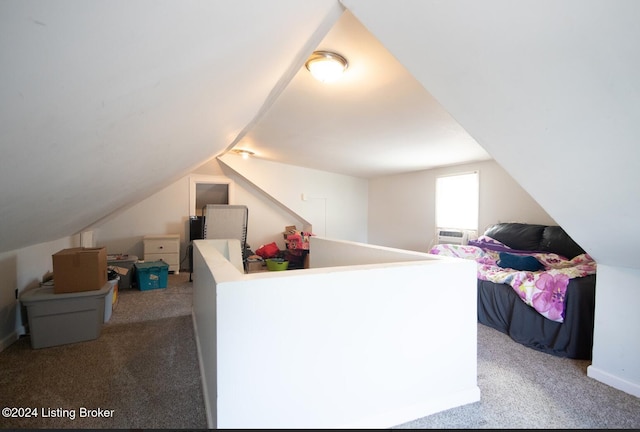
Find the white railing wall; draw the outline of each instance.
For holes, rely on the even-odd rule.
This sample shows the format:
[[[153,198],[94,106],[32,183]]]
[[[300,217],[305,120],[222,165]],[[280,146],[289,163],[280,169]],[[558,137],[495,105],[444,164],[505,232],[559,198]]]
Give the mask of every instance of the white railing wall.
[[[245,274],[229,261],[228,250],[218,243],[232,240],[194,240],[194,320],[210,428],[385,428],[451,408],[478,401],[477,366],[476,268],[474,262],[354,243],[313,238],[311,245],[311,269]],[[314,261],[323,262],[322,254],[343,255],[346,247],[352,260],[362,265],[314,268]],[[384,256],[388,262],[367,263],[367,256]]]

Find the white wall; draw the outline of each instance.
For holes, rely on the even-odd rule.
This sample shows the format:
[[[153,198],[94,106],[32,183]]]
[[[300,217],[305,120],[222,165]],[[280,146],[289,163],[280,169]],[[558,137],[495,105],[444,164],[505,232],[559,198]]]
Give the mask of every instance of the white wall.
[[[213,159],[193,169],[191,173],[134,205],[120,210],[85,229],[92,231],[94,246],[107,247],[107,253],[126,253],[143,258],[142,236],[152,234],[179,234],[181,238],[181,268],[188,269],[189,219],[189,175],[221,177],[227,175],[234,183],[234,204],[248,205],[249,210],[248,233],[247,241],[253,250],[264,244],[275,241],[281,249],[285,248],[282,232],[286,225],[295,225],[302,229],[304,221],[311,221],[321,232],[328,231],[341,238],[356,240],[366,240],[367,181],[340,175],[278,164],[256,162],[252,168],[252,177],[264,179],[267,192]],[[80,246],[80,235],[75,236],[0,254],[0,350],[9,345],[16,339],[16,311],[15,288],[22,290],[40,282],[44,274],[52,270],[51,254],[65,248]],[[307,201],[302,201],[300,193],[305,191],[311,198]]]
[[[619,358],[615,364],[604,361],[600,365],[605,373],[622,381],[640,376],[640,339],[628,333],[626,315],[614,311],[640,310],[640,295],[626,295],[638,282],[637,273],[627,270],[640,268],[635,250],[640,239],[636,216],[640,210],[637,189],[640,179],[638,167],[640,126],[637,117],[640,92],[637,75],[640,61],[634,41],[640,40],[640,27],[634,24],[640,12],[640,2],[627,0],[557,1],[509,1],[505,0],[440,2],[415,0],[403,2],[403,9],[389,0],[341,0],[344,4],[472,136],[489,152],[602,267],[609,265],[613,279],[598,277],[596,292],[607,291],[606,299],[615,307],[603,308],[596,305],[594,352],[632,353]],[[614,329],[627,337],[610,337]],[[640,386],[640,379],[633,378],[633,385]],[[594,368],[603,360],[595,357]]]
[[[314,233],[318,235],[347,240],[365,242],[367,241],[368,180],[322,171],[309,169],[253,158],[245,159],[233,154],[228,154],[220,158],[221,162],[247,179],[252,184],[256,185],[268,195],[311,223]],[[306,200],[301,199],[304,193]]]
[[[387,428],[437,412],[478,401],[477,366],[476,266],[474,262],[383,248],[380,253],[401,262],[248,274],[239,273],[208,240],[195,241],[194,318],[208,411],[209,428]],[[325,253],[336,257],[340,251],[331,250],[331,239],[311,238],[312,257]],[[348,243],[356,262],[366,262],[374,245]],[[449,308],[451,291],[456,291],[456,308]],[[313,249],[318,242],[326,243],[322,249]]]
[[[640,348],[638,342],[640,338],[640,318],[637,303],[633,301],[640,293],[640,270],[599,264],[597,276],[595,321],[594,342],[592,365],[588,369],[588,375],[593,378],[640,398]]]
[[[15,292],[16,288],[20,293],[27,289],[37,287],[45,275],[53,270],[52,255],[62,249],[79,246],[79,236],[65,237],[55,241],[40,244],[0,254],[0,351],[8,346],[24,333],[23,325],[27,325],[27,315],[16,305]]]
[[[143,259],[143,246],[142,239],[143,235],[168,234],[177,234],[181,236],[180,254],[181,264],[185,253],[185,237],[188,242],[189,196],[189,186],[188,177],[184,177],[136,204],[112,216],[92,227],[96,246],[106,246],[108,254],[122,253],[135,255]],[[185,260],[184,264],[188,264]]]
[[[428,170],[399,175],[377,178],[369,181],[369,210],[368,235],[369,243],[424,252],[428,251],[434,239],[435,231],[435,182],[438,175],[462,173],[478,170],[480,186],[479,197],[479,235],[490,225],[499,222],[517,222],[556,225],[554,221],[513,178],[494,161],[482,162]]]
[[[197,176],[227,177],[234,183],[233,204],[247,205],[249,211],[247,242],[254,251],[261,245],[275,241],[281,249],[285,248],[282,233],[286,225],[295,225],[301,230],[305,221],[312,222],[315,233],[318,229],[322,235],[328,225],[331,231],[350,239],[362,239],[366,234],[366,181],[335,174],[261,161],[252,161],[251,178],[258,178],[260,188],[233,170],[215,160],[211,160],[189,173]],[[189,241],[189,175],[177,181],[139,203],[108,218],[93,227],[96,246],[107,246],[107,253],[127,253],[143,258],[142,236],[150,234],[164,234],[175,233],[181,236],[181,268],[188,269],[187,248]],[[306,191],[310,198],[306,201],[301,200],[301,191]],[[299,189],[305,183],[308,187]]]
[[[301,228],[304,221],[310,222],[318,236],[328,232],[335,238],[425,252],[433,235],[434,206],[432,189],[437,174],[478,168],[481,174],[481,225],[499,221],[515,220],[539,223],[552,222],[546,213],[494,162],[432,170],[368,181],[361,179],[254,159],[247,161],[235,157],[233,169],[213,159],[194,169],[189,175],[227,177],[234,182],[234,203],[249,206],[248,243],[253,250],[274,240],[281,249],[285,248],[281,233],[285,225],[296,225]],[[105,246],[108,253],[126,253],[143,257],[142,236],[150,234],[175,233],[181,235],[181,268],[188,269],[187,248],[189,236],[189,176],[185,176],[137,204],[106,218],[92,227],[95,246]],[[15,288],[23,289],[41,278],[44,273],[51,270],[51,255],[62,248],[80,245],[77,239],[64,239],[3,254],[0,263],[2,267],[0,299],[0,340],[13,340],[15,327]],[[306,202],[300,198],[303,193],[307,196]],[[501,198],[510,195],[508,202]]]
[[[331,239],[330,241],[323,237],[310,237],[310,247],[314,250],[309,255],[310,268],[319,268],[349,266],[414,261],[424,260],[424,253],[416,252],[405,250],[400,254],[396,248],[392,248],[376,245],[375,247],[363,248],[361,243]]]

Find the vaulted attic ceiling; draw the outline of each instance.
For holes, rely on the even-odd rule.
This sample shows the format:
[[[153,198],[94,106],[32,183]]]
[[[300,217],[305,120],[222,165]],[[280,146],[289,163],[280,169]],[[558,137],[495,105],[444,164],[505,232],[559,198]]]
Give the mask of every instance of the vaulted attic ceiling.
[[[392,9],[392,2],[383,0],[343,0],[344,4],[530,195],[583,247],[601,264],[619,267],[640,268],[634,253],[640,238],[636,215],[640,212],[640,197],[637,191],[640,180],[640,81],[637,74],[640,69],[640,2],[632,0],[530,0],[513,2],[509,0],[402,1],[402,8]]]
[[[2,1],[0,5],[0,142],[4,154],[0,161],[0,252],[61,238],[78,232],[111,213],[150,195],[213,157],[223,152],[251,121],[293,66],[300,64],[344,10],[335,0],[287,1],[200,1],[159,2],[155,0],[49,0]]]
[[[255,149],[257,157],[350,175],[368,177],[490,158],[487,154],[400,64],[336,0],[288,1],[181,2],[80,0],[28,1],[0,3],[2,124],[1,141],[6,150],[2,162],[0,252],[71,235],[154,192],[237,144]],[[339,50],[349,57],[350,67],[342,82],[327,87],[313,80],[302,65],[312,50],[325,47]]]
[[[516,2],[505,0],[402,1],[380,0],[235,1],[221,2],[187,0],[178,2],[97,0],[18,0],[0,2],[0,145],[4,151],[0,164],[0,252],[68,236],[174,181],[203,162],[224,152],[240,137],[260,139],[273,133],[265,122],[290,104],[303,76],[297,76],[306,57],[319,45],[343,13],[342,3],[442,107],[560,223],[601,264],[638,268],[633,252],[640,237],[635,221],[640,205],[637,193],[640,131],[640,87],[637,80],[640,3],[633,0],[528,0]],[[341,149],[343,138],[336,144],[324,139],[323,146]]]
[[[349,66],[339,80],[329,83],[318,82],[303,65],[264,114],[239,142],[235,147],[253,151],[258,158],[365,178],[369,178],[490,159],[489,155],[363,25],[347,9],[315,49],[337,52],[348,60]]]

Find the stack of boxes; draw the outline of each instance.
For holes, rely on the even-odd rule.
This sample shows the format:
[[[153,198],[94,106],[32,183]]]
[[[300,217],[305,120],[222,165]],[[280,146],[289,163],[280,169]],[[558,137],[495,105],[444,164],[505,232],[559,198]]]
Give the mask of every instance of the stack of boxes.
[[[46,285],[23,292],[19,300],[26,306],[30,332],[32,348],[41,348],[96,339],[99,337],[106,313],[112,299],[107,297],[113,288],[107,277],[107,257],[105,248],[88,248],[81,247],[62,250],[52,255],[53,267],[53,285]]]
[[[286,226],[283,234],[284,236],[286,247],[289,250],[309,250],[309,238],[314,234],[307,232],[297,230],[296,226]]]
[[[286,226],[283,234],[286,247],[286,257],[290,263],[289,268],[293,267],[296,268],[309,268],[309,261],[310,237],[314,235],[310,232],[297,230],[297,226]]]

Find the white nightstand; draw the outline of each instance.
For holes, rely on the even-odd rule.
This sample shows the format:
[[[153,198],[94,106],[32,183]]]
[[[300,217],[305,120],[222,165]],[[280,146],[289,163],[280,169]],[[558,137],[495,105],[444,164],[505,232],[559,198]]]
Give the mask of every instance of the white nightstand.
[[[180,249],[180,236],[176,234],[171,234],[167,235],[149,235],[143,237],[144,249],[144,261],[154,261],[161,260],[169,265],[169,271],[173,271],[175,274],[179,274],[180,257],[179,253]]]

